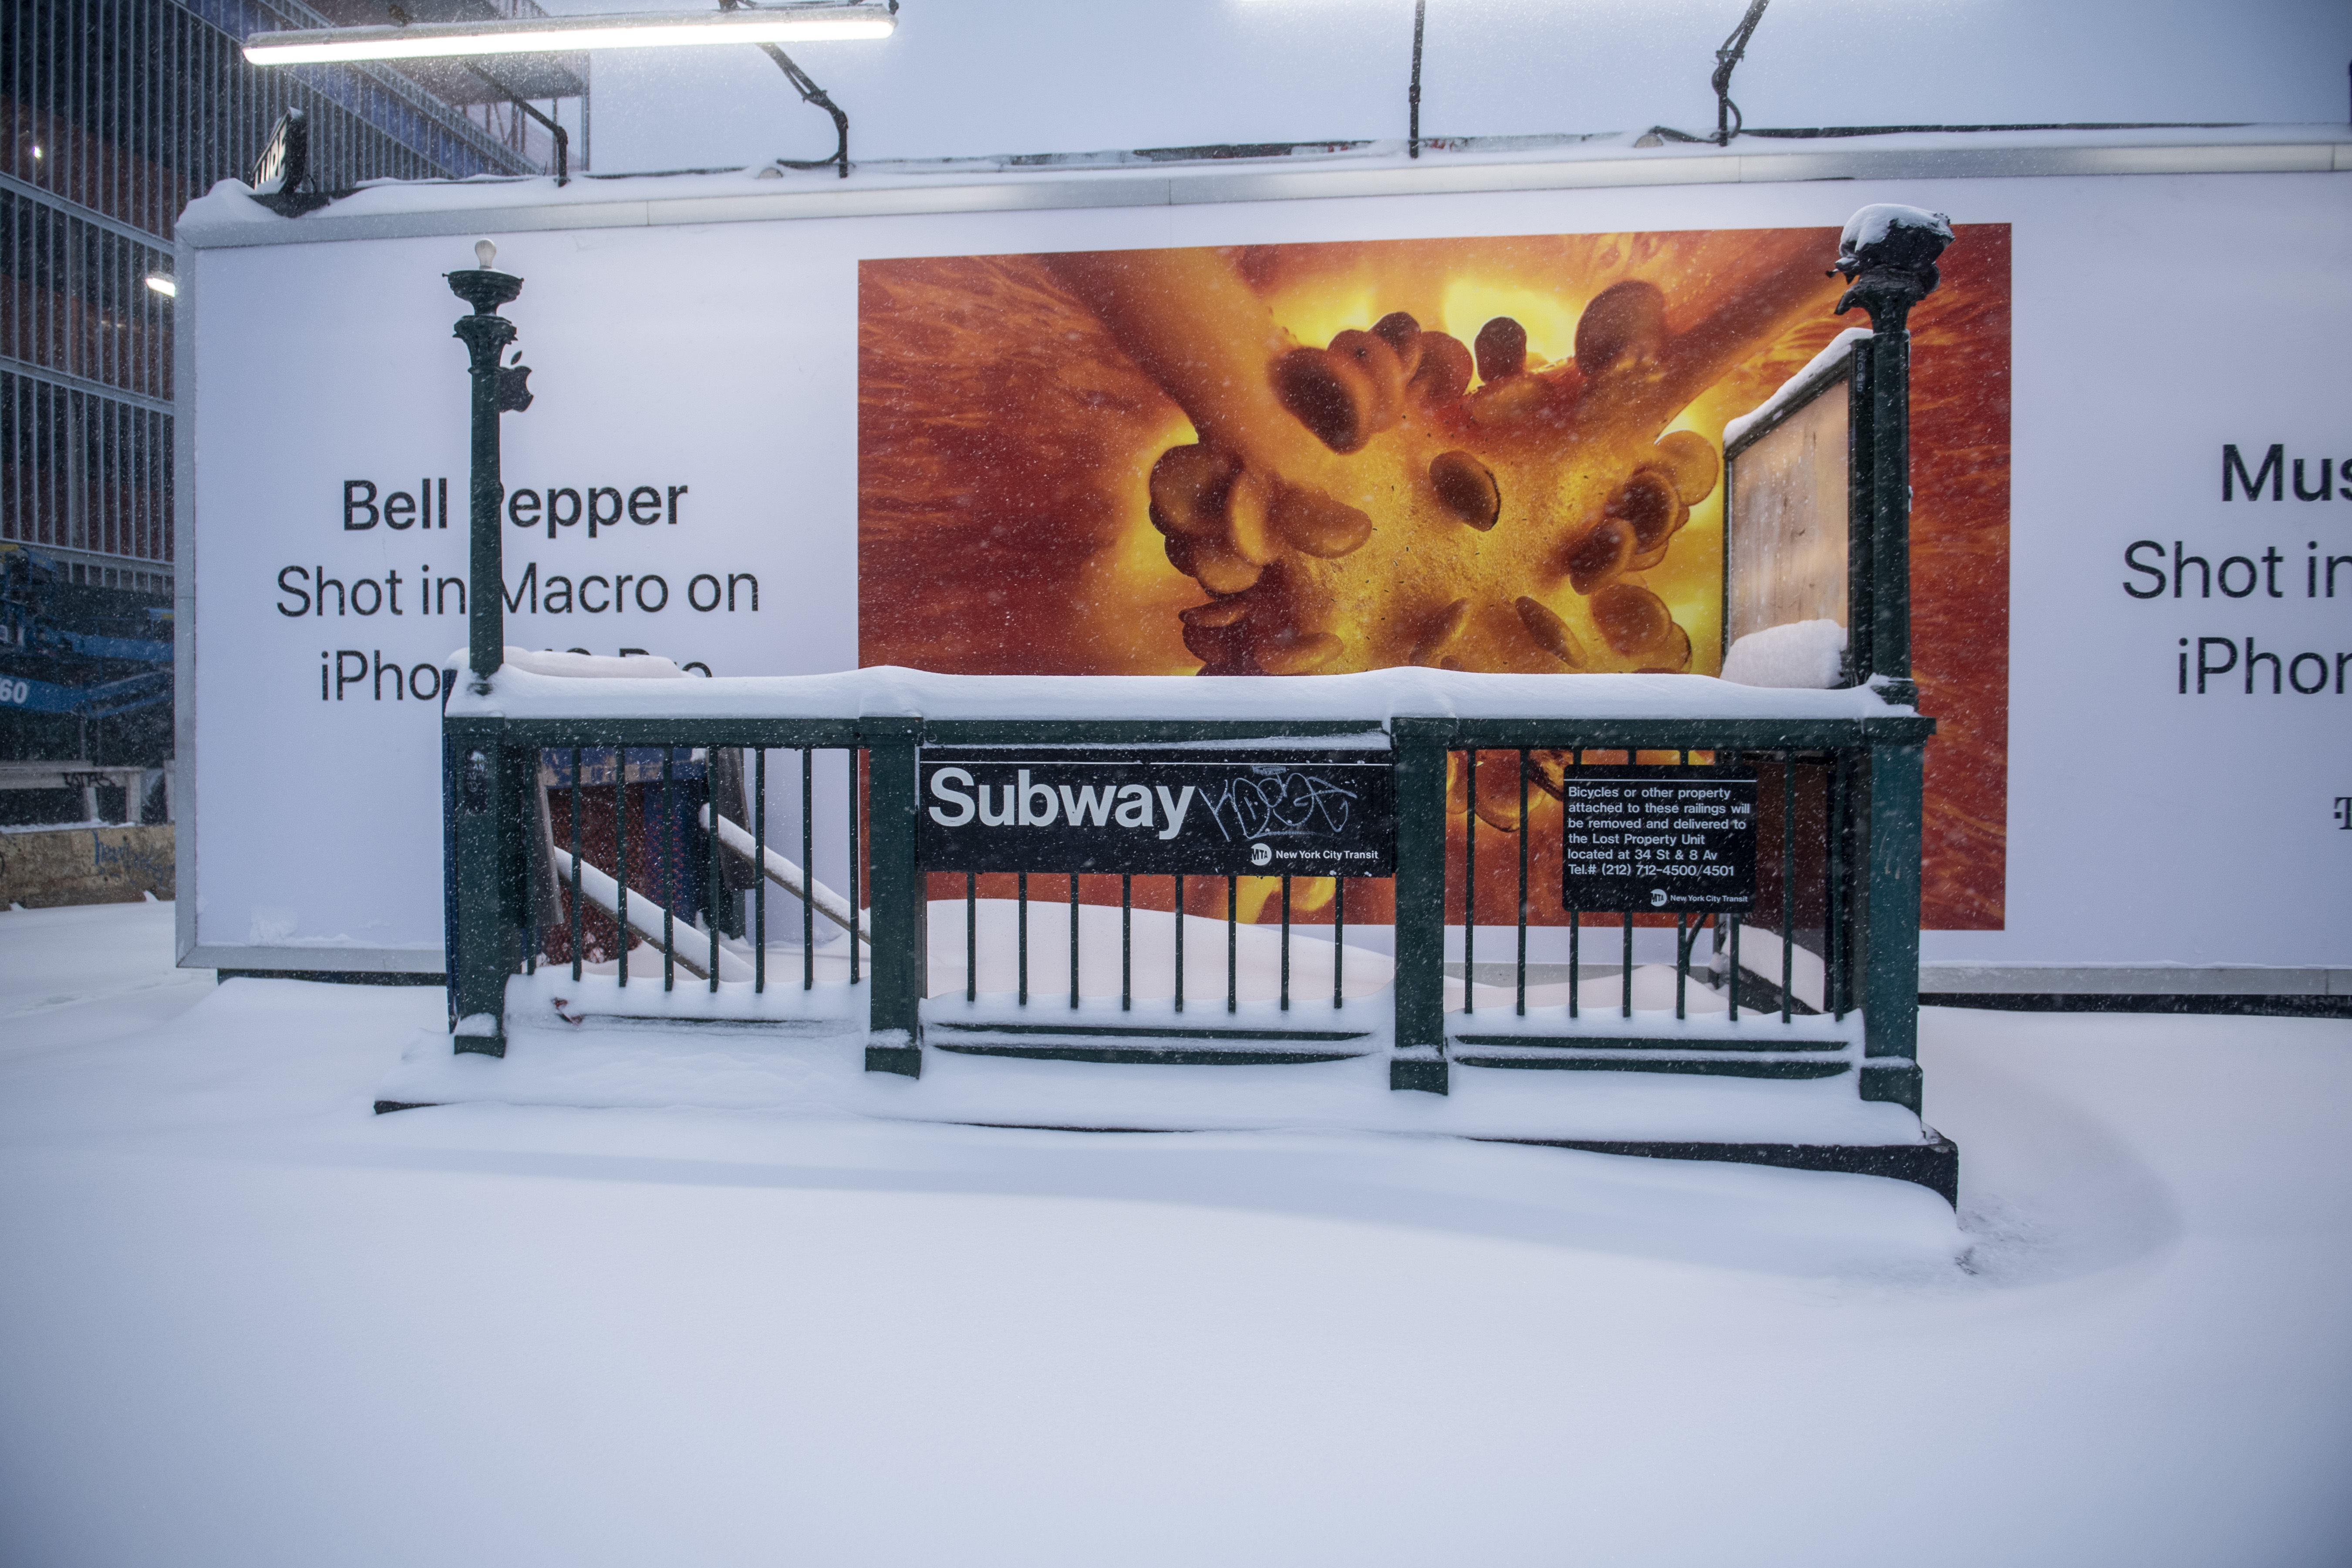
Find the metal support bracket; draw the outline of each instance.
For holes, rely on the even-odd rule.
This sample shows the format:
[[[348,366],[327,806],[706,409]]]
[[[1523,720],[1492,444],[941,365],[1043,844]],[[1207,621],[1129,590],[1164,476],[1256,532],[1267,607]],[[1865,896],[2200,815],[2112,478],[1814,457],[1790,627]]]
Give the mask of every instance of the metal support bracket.
[[[555,150],[554,173],[559,188],[568,184],[568,132],[557,121],[540,110],[506,83],[470,61],[460,61],[466,69],[508,98],[511,105],[545,127],[551,133]]]
[[[829,157],[814,160],[774,159],[777,166],[798,169],[837,168],[838,176],[845,179],[851,171],[848,153],[849,123],[847,115],[811,77],[774,43],[761,43],[758,47],[775,63],[804,101],[826,112],[835,122],[837,137],[836,151]],[[758,8],[756,0],[719,0],[721,11]],[[892,1],[890,9],[896,13],[896,0]]]

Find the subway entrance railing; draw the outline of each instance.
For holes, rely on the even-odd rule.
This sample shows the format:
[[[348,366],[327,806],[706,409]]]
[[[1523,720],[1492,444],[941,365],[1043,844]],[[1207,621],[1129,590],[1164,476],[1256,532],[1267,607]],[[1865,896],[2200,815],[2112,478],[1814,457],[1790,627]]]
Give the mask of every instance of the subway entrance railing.
[[[1723,664],[1745,682],[1661,675],[1483,675],[1417,668],[1294,678],[942,677],[885,668],[823,677],[688,680],[665,662],[534,654],[504,647],[499,415],[528,407],[527,369],[501,363],[522,279],[493,270],[490,242],[446,282],[465,300],[472,416],[470,605],[465,668],[445,673],[445,816],[451,1044],[433,1063],[503,1058],[518,1019],[759,1029],[779,1052],[811,1036],[859,1035],[866,1073],[923,1081],[928,1056],[1131,1071],[1161,1098],[1094,1095],[932,1096],[942,1118],[1094,1128],[1190,1126],[1215,1110],[1150,1071],[1255,1069],[1258,1083],[1370,1086],[1360,1068],[1385,1067],[1384,1126],[1617,1151],[1878,1171],[1955,1194],[1956,1152],[1920,1125],[1916,1027],[1922,747],[1909,648],[1908,310],[1935,289],[1950,225],[1941,215],[1876,204],[1847,223],[1833,266],[1872,328],[1843,334],[1762,405],[1725,428]],[[1486,1101],[1503,1082],[1541,1116],[1399,1115],[1398,1105]],[[1692,1117],[1629,1085],[1738,1087]],[[455,1085],[425,1071],[387,1084]],[[1301,1110],[1297,1093],[1254,1124]]]
[[[1682,676],[1491,676],[1420,669],[1268,679],[945,677],[882,668],[818,678],[618,679],[593,674],[615,662],[514,651],[488,682],[456,682],[446,717],[453,1049],[499,1056],[513,1020],[547,1015],[760,1031],[782,1052],[813,1026],[863,1034],[866,1069],[919,1079],[929,1056],[1239,1069],[1385,1059],[1390,1089],[1436,1095],[1507,1086],[1512,1071],[1809,1082],[1915,1113],[1921,749],[1934,723],[1864,689],[1774,691]],[[1945,1144],[1852,1163],[1950,1190]],[[1763,1135],[1736,1156],[1803,1164],[1839,1162]],[[1668,892],[1661,858],[1708,860]],[[1318,810],[1321,847],[1286,848]]]

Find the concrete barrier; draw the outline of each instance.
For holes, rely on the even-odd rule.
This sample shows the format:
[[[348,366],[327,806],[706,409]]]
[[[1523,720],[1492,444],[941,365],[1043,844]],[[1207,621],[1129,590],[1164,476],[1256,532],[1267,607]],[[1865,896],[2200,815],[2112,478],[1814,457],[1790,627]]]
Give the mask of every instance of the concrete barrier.
[[[0,906],[17,903],[28,908],[138,901],[144,893],[167,901],[174,896],[174,826],[167,824],[23,830],[0,833]]]

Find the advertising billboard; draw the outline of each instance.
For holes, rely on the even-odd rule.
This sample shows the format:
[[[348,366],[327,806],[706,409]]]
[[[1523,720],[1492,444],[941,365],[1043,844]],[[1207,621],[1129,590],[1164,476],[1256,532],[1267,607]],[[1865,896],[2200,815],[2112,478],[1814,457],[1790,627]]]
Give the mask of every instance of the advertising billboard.
[[[1047,207],[782,215],[749,176],[707,176],[670,222],[510,205],[469,217],[481,192],[362,194],[347,221],[255,220],[228,192],[191,208],[182,268],[192,480],[184,484],[184,955],[228,967],[439,969],[437,673],[463,639],[466,381],[444,274],[486,233],[525,290],[509,308],[538,402],[504,422],[507,637],[520,647],[656,653],[720,674],[805,673],[880,662],[968,673],[1300,673],[1423,663],[1473,669],[1717,673],[1725,639],[1724,434],[1861,318],[1834,316],[1836,232],[1858,205],[1894,200],[1951,215],[1943,286],[1913,314],[1914,668],[1939,734],[1927,751],[1927,961],[1998,988],[2037,973],[2063,989],[2164,971],[2184,990],[2352,967],[2337,921],[2352,731],[2337,715],[2352,658],[2352,482],[2325,402],[2352,325],[2328,265],[2352,234],[2331,174],[1832,180]],[[2293,301],[2294,334],[2256,330],[2234,309],[2250,233],[2264,238],[2265,297]],[[1558,803],[1535,813],[1538,854],[1561,864]],[[1501,885],[1478,896],[1482,923],[1517,918]]]
[[[1760,405],[1858,318],[1836,316],[1835,226],[1524,235],[878,259],[859,266],[859,661],[978,674],[1330,674],[1416,663],[1488,672],[1719,672],[1724,639],[1723,440],[1726,423]],[[2000,930],[2004,910],[2007,662],[2003,643],[1980,633],[2008,619],[2010,230],[1999,223],[1960,226],[1942,289],[1915,312],[1915,602],[1925,711],[1955,717],[1929,752],[1925,923],[1932,930]],[[1490,826],[1517,826],[1516,770],[1486,769],[1478,805]],[[1517,881],[1498,874],[1478,887],[1482,924],[1517,920]],[[1537,859],[1558,860],[1560,816],[1533,814]],[[1554,900],[1529,918],[1548,926],[1569,919]]]

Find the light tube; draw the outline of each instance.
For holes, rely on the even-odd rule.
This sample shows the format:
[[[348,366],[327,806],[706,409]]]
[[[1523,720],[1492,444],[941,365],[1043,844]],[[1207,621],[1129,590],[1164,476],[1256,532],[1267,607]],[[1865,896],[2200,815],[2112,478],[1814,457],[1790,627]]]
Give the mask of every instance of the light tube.
[[[244,45],[244,58],[257,66],[579,51],[601,49],[878,39],[895,32],[895,16],[882,5],[852,4],[719,11],[703,14],[626,14],[560,16],[500,21],[281,31],[256,34]]]

